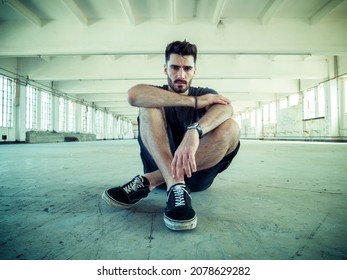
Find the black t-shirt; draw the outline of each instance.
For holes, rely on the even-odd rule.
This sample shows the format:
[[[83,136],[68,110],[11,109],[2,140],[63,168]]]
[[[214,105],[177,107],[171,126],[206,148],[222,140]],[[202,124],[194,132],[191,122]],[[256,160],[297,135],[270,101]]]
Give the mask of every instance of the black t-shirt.
[[[188,125],[192,123],[197,122],[206,113],[206,109],[204,108],[196,110],[192,107],[164,107],[165,111],[166,119],[168,127],[171,131],[174,139],[175,144],[177,145],[181,142],[186,131]],[[209,88],[193,87],[189,88],[188,96],[199,96],[204,95],[209,93],[214,94],[218,93],[214,90]],[[163,85],[165,86],[159,87],[165,90],[168,90],[168,85]]]

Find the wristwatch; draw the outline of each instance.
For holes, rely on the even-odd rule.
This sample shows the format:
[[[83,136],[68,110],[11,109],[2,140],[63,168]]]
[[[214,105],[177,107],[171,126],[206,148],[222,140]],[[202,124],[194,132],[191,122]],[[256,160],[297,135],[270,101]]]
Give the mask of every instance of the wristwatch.
[[[199,138],[201,138],[203,133],[202,129],[199,123],[198,122],[194,122],[196,123],[190,124],[187,128],[187,130],[194,129],[196,129],[199,135]]]

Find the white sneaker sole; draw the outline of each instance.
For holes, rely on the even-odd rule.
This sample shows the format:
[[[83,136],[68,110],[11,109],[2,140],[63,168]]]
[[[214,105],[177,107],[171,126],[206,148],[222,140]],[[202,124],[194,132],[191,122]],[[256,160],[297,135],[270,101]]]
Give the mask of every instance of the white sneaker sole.
[[[179,220],[174,220],[168,217],[164,214],[164,220],[166,227],[170,229],[175,231],[186,230],[191,230],[197,227],[197,216],[195,216],[191,219],[189,220],[177,221]]]
[[[107,191],[104,191],[102,195],[102,199],[110,206],[116,208],[120,208],[125,209],[133,207],[136,203],[137,204],[140,200],[137,202],[133,204],[127,204],[120,202],[117,201],[112,198],[108,195]]]

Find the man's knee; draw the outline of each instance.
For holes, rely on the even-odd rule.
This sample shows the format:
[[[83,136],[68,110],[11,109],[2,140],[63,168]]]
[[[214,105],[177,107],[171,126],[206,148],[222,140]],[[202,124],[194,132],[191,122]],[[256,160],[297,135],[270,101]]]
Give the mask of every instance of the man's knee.
[[[240,137],[240,128],[237,122],[233,119],[229,119],[230,125],[229,124],[230,128],[231,136],[236,139],[237,139],[237,143],[239,141]]]
[[[231,119],[229,119],[225,121],[216,128],[213,132],[214,136],[217,138],[221,139],[237,141],[238,142],[239,141],[240,133],[240,129],[236,121],[230,118]]]
[[[166,122],[165,120],[165,116],[164,112],[162,108],[140,108],[139,115],[140,123],[153,124],[151,123],[160,122]]]
[[[230,118],[231,119],[229,119],[225,121],[213,131],[214,136],[216,141],[222,146],[224,146],[227,150],[226,154],[228,154],[232,152],[237,146],[240,140],[240,130],[239,126],[236,121]]]

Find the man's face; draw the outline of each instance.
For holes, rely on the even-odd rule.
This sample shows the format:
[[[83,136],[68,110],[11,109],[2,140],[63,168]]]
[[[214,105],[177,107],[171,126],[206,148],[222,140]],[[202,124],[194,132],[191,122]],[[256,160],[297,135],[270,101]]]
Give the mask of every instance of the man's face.
[[[194,77],[196,70],[194,62],[193,56],[189,55],[190,56],[181,56],[177,54],[171,54],[170,59],[164,66],[164,71],[168,78],[169,89],[177,93],[181,93],[188,94],[188,90],[191,85],[193,77]]]

